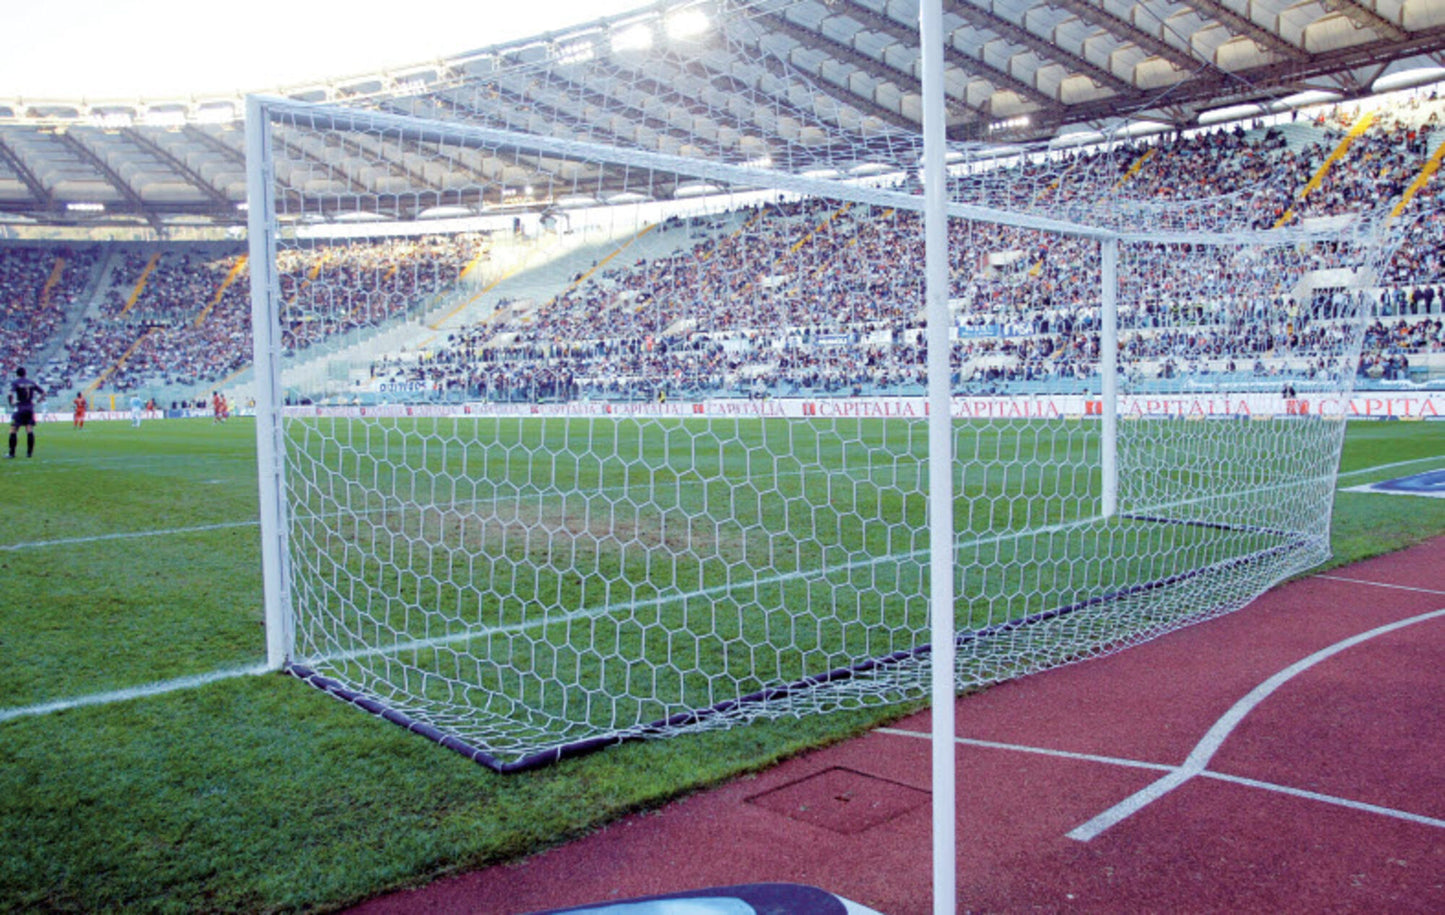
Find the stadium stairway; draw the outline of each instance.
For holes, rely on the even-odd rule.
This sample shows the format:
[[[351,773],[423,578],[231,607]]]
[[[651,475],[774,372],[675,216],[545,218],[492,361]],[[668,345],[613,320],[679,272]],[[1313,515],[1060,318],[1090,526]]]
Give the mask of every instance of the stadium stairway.
[[[1312,144],[1324,142],[1325,137],[1324,130],[1307,121],[1282,122],[1273,126],[1284,136],[1286,148],[1297,154]]]
[[[85,285],[73,306],[66,311],[64,320],[44,346],[30,357],[35,364],[44,367],[40,383],[48,390],[56,390],[65,361],[64,355],[67,344],[75,330],[85,318],[97,313],[107,291],[110,287],[107,278],[111,276],[111,265],[123,262],[124,249],[117,247],[107,250],[106,256],[98,258]]]

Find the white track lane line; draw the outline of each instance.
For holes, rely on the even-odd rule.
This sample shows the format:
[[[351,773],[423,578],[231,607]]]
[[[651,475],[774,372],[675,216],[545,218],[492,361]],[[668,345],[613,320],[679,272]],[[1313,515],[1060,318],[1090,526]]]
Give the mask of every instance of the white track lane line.
[[[1228,774],[1204,771],[1199,776],[1226,782],[1376,814],[1445,830],[1445,820],[1325,794]],[[1113,757],[967,738],[957,738],[956,743],[961,745],[1017,752],[1124,767],[1169,772],[1175,771],[1176,767],[1170,765]],[[924,740],[931,739],[928,732],[885,727],[876,729],[878,733]]]
[[[1309,656],[1282,670],[1262,683],[1240,700],[1213,725],[1189,755],[1184,764],[1149,786],[1124,800],[1068,833],[1068,837],[1081,841],[1088,841],[1196,776],[1204,774],[1211,759],[1242,720],[1270,695],[1297,675],[1346,650],[1369,640],[1411,625],[1445,617],[1445,608],[1381,626],[1336,643]]]
[[[1445,830],[1445,819],[1436,818],[1320,793],[1217,772],[1201,772],[1201,777],[1272,791],[1305,799],[1340,806],[1354,810],[1376,814]]]
[[[1320,574],[1313,577],[1318,579],[1376,587],[1437,595],[1445,594],[1445,590],[1424,588],[1393,583],[1359,579],[1327,574]]]
[[[970,738],[956,738],[955,742],[960,745],[1017,752],[1131,768],[1140,768],[1166,772],[1173,771],[1174,766],[1122,758],[1080,753]],[[885,727],[875,729],[879,733],[922,739],[931,739],[929,732]]]

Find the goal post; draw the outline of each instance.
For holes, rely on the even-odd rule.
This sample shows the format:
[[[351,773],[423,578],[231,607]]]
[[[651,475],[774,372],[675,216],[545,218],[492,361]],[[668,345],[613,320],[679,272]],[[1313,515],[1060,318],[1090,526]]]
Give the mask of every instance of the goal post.
[[[1344,424],[1318,415],[1318,402],[1349,393],[1381,240],[1376,223],[1259,229],[1268,196],[1167,203],[1118,188],[1133,151],[953,150],[944,180],[940,311],[948,326],[924,332],[925,195],[920,148],[897,136],[882,160],[845,168],[839,151],[830,177],[405,113],[252,97],[247,107],[258,436],[269,655],[274,666],[500,771],[516,771],[618,742],[926,698],[934,646],[947,646],[958,690],[1104,654],[1233,609],[1327,556],[1330,507]],[[931,568],[950,576],[951,639],[933,634]],[[949,518],[937,535],[930,485],[944,481]],[[457,95],[432,113],[465,110]]]
[[[249,268],[251,284],[253,357],[256,413],[259,492],[259,523],[261,539],[263,592],[268,668],[279,671],[291,660],[294,643],[294,628],[287,568],[287,517],[281,399],[281,343],[277,309],[280,289],[276,271],[276,223],[272,142],[264,100],[256,95],[247,99],[246,130]]]

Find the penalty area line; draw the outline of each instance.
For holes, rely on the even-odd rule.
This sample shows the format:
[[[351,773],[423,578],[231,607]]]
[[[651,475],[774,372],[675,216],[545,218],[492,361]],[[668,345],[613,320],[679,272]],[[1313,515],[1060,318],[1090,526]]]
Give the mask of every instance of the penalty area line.
[[[44,715],[81,707],[109,704],[194,688],[237,677],[258,675],[269,672],[271,668],[263,663],[252,666],[219,670],[208,673],[188,676],[117,690],[91,694],[27,706],[0,708],[0,723],[20,718]]]

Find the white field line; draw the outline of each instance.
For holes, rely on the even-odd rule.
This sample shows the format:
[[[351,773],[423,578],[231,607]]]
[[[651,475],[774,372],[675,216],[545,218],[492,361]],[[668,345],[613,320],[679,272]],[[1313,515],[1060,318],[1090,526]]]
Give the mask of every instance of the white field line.
[[[1414,813],[1264,781],[1209,771],[1200,771],[1198,776],[1268,791],[1272,791],[1309,800],[1399,819],[1423,825],[1445,829],[1445,820]],[[1098,763],[1122,767],[1167,772],[1177,771],[1175,766],[1135,760],[967,738],[956,738],[955,742],[960,745],[1025,753],[1070,760]],[[880,733],[917,739],[932,739],[928,732],[884,727],[876,730]]]
[[[224,453],[204,453],[200,454],[189,454],[183,459],[178,458],[173,461],[151,457],[139,462],[132,457],[94,458],[47,458],[42,455],[32,459],[33,466],[27,466],[26,477],[31,477],[72,472],[75,466],[100,469],[111,467],[141,474],[157,471],[173,463],[204,461],[208,464],[235,463],[246,461],[255,462],[253,457],[239,457]],[[251,479],[250,474],[244,479]],[[38,443],[37,448],[44,447]]]
[[[1445,456],[1432,456],[1380,465],[1339,473],[1338,477],[1342,479],[1348,477],[1368,475],[1384,471],[1421,463],[1434,462],[1438,463],[1445,462]]]
[[[57,546],[66,546],[145,537],[162,536],[219,530],[241,527],[256,527],[259,522],[255,520],[247,521],[225,522],[187,527],[111,533],[91,536],[27,542],[0,545],[0,552],[16,551]]]
[[[248,667],[226,669],[147,684],[135,687],[86,695],[27,706],[0,708],[0,723],[24,717],[43,715],[80,707],[108,704],[198,687],[223,680],[266,673],[269,669],[264,663]]]
[[[1445,617],[1444,608],[1371,629],[1331,645],[1283,669],[1255,688],[1217,720],[1182,764],[1151,785],[1134,794],[1068,833],[1068,837],[1081,841],[1088,841],[1196,776],[1204,774],[1211,759],[1244,718],[1273,693],[1294,677],[1346,650],[1374,638],[1414,624]]]
[[[1199,774],[1204,777],[1231,783],[1270,790],[1289,795],[1399,819],[1419,824],[1445,829],[1445,820],[1414,813],[1292,787],[1279,785],[1227,774],[1207,771]]]

